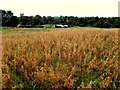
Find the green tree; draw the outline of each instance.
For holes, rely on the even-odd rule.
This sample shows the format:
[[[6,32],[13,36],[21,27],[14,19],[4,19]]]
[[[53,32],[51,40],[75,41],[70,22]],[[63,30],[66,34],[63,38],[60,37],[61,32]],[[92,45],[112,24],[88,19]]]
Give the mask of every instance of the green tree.
[[[10,11],[0,10],[1,15],[0,13],[1,16],[2,14],[2,26],[16,27],[18,25],[19,21],[18,17],[17,16],[13,16],[13,15],[12,11]]]
[[[108,28],[112,27],[112,24],[108,22],[104,22],[102,27],[104,28]]]

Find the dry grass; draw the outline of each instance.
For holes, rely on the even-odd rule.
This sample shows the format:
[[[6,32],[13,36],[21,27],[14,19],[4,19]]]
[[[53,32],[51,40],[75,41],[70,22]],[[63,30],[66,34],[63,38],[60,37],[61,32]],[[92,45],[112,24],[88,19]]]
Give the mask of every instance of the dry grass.
[[[118,44],[118,30],[93,29],[71,29],[67,28],[69,29],[50,29],[51,32],[37,32],[15,33],[9,33],[3,34],[3,47],[2,70],[3,72],[2,77],[3,83],[2,87],[5,88],[30,88],[28,87],[35,88],[64,88],[62,87],[72,88],[76,87],[77,88],[105,88],[109,87],[114,88],[118,87],[118,49],[119,51]]]
[[[2,89],[2,31],[0,31],[0,89]],[[0,28],[0,30],[1,30],[1,29]]]

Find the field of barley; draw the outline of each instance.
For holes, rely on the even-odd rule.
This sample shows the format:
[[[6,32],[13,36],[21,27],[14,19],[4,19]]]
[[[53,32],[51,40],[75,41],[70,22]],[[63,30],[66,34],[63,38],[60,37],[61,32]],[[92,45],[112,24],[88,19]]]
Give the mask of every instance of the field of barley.
[[[2,30],[2,49],[3,47],[2,54],[2,87],[5,88],[38,88],[42,89],[49,88],[119,88],[119,79],[118,74],[119,76],[118,70],[119,66],[118,57],[119,46],[118,45],[118,29],[113,29],[79,28],[65,28],[54,29],[56,28],[50,29],[51,28],[46,29],[42,29],[14,28],[8,28]]]

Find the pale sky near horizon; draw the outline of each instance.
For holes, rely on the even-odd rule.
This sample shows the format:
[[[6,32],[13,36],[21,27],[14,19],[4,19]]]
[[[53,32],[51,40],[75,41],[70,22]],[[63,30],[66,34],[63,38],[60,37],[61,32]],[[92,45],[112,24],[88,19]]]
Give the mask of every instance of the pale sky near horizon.
[[[6,10],[10,10],[15,14],[13,15],[20,16],[20,13],[24,13],[24,15],[31,16],[31,15],[33,16],[37,15],[46,16],[61,16],[59,15],[66,16],[76,16],[83,17],[87,16],[88,17],[92,16],[107,17],[117,17],[118,15],[118,3],[120,0],[0,0],[0,9]]]

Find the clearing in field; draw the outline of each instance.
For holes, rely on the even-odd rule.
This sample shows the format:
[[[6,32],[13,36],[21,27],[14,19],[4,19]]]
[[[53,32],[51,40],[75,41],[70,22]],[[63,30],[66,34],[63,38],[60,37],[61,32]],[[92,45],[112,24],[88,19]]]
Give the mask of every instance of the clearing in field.
[[[3,80],[2,87],[5,88],[64,88],[109,88],[118,88],[118,50],[119,52],[118,43],[118,30],[116,29],[100,29],[78,28],[56,29],[37,29],[15,28],[6,28],[8,29],[3,29],[3,41],[2,64],[2,82]]]

